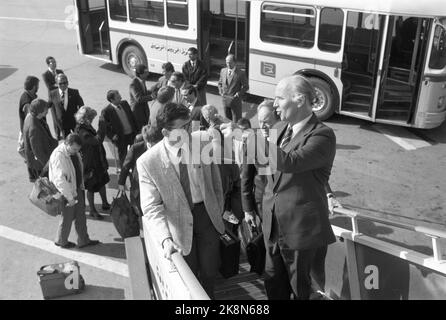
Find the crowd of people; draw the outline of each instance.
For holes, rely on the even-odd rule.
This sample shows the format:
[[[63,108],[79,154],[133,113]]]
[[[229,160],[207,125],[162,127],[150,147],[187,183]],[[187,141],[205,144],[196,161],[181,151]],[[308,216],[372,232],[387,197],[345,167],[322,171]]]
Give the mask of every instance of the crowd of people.
[[[68,86],[68,77],[57,65],[53,56],[46,59],[48,69],[42,76],[48,90],[48,101],[38,98],[39,78],[27,76],[19,105],[20,128],[19,149],[25,160],[31,183],[41,176],[47,176],[67,201],[61,215],[55,245],[65,248],[76,247],[68,240],[73,220],[78,238],[76,245],[80,248],[101,243],[89,238],[86,221],[85,189],[91,218],[104,219],[95,207],[94,194],[99,192],[103,211],[110,210],[105,187],[110,180],[109,168],[103,143],[107,138],[118,152],[118,190],[125,191],[130,178],[130,199],[138,215],[146,215],[150,231],[158,239],[166,258],[179,251],[210,297],[214,299],[214,284],[221,263],[219,237],[227,230],[236,231],[243,219],[253,226],[261,223],[266,247],[265,288],[269,299],[309,299],[314,280],[324,289],[324,263],[328,245],[336,240],[329,224],[329,213],[337,203],[328,183],[335,154],[336,140],[332,130],[320,122],[312,112],[314,89],[306,77],[295,75],[281,80],[277,86],[274,100],[266,100],[258,106],[257,116],[262,136],[272,152],[266,156],[276,163],[277,171],[267,175],[261,174],[261,165],[254,156],[248,163],[246,134],[233,148],[227,161],[228,153],[221,154],[220,161],[192,163],[190,139],[177,139],[180,131],[206,145],[210,140],[223,147],[225,138],[237,129],[247,132],[252,129],[250,121],[242,116],[242,101],[249,88],[245,72],[237,67],[235,57],[231,54],[226,57],[226,67],[222,68],[218,85],[225,116],[218,115],[218,109],[206,100],[207,67],[198,57],[197,48],[189,48],[189,60],[184,63],[180,72],[169,62],[162,64],[163,74],[153,86],[147,87],[149,68],[141,64],[135,65],[135,75],[129,86],[130,104],[115,89],[105,93],[108,104],[100,112],[97,130],[91,125],[98,113],[92,108],[85,105],[79,91]],[[46,118],[49,109],[52,115],[55,137],[51,133]],[[271,130],[277,131],[277,139],[272,139]]]

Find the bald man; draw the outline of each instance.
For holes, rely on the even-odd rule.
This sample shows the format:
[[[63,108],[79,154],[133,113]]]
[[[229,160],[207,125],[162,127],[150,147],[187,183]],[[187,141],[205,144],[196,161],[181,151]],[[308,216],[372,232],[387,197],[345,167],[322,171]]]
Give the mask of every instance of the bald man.
[[[282,121],[273,128],[277,130],[277,141],[270,141],[269,159],[276,162],[277,172],[268,176],[263,201],[263,229],[266,248],[265,287],[269,299],[290,299],[291,294],[297,299],[309,299],[311,291],[311,270],[317,270],[323,273],[327,245],[336,241],[329,220],[329,211],[327,201],[326,188],[336,152],[336,138],[332,129],[322,124],[312,112],[312,103],[314,96],[314,89],[309,81],[301,76],[293,76],[281,80],[276,87],[274,105],[277,113]]]
[[[66,75],[62,73],[56,75],[56,83],[58,88],[51,91],[49,97],[49,106],[51,109],[56,137],[58,140],[63,139],[74,130],[76,123],[74,116],[78,109],[84,105],[84,102],[77,89],[68,88],[68,79]]]

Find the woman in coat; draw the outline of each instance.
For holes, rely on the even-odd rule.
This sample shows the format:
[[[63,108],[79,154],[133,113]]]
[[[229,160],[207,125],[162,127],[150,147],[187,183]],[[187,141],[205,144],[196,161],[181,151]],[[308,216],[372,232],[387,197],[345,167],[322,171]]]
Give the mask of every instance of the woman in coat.
[[[95,110],[89,107],[82,106],[75,115],[76,123],[75,133],[76,133],[82,138],[82,147],[81,151],[84,168],[85,187],[87,191],[87,197],[90,209],[90,216],[101,221],[103,218],[97,211],[94,204],[94,193],[99,192],[102,200],[102,210],[109,210],[110,206],[107,199],[105,186],[110,180],[107,170],[108,170],[108,164],[104,147],[103,146],[103,141],[100,140],[101,135],[98,134],[91,124],[97,113]]]

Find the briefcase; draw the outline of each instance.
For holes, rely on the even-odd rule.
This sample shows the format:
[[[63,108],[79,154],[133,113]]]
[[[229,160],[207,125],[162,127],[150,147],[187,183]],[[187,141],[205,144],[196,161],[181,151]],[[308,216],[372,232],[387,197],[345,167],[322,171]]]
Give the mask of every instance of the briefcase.
[[[253,227],[251,230],[252,234],[252,238],[248,243],[246,247],[246,253],[248,261],[251,267],[249,272],[254,272],[260,275],[264,272],[266,251],[264,242],[263,233],[257,228]]]
[[[221,275],[225,278],[228,278],[238,274],[239,273],[240,251],[240,240],[231,232],[227,230],[223,235],[220,235],[220,247],[221,265],[219,270]]]
[[[80,267],[76,261],[69,261],[64,263],[54,264],[42,266],[37,273],[38,278],[44,299],[48,299],[81,293],[85,288],[85,282],[83,278],[80,274]]]

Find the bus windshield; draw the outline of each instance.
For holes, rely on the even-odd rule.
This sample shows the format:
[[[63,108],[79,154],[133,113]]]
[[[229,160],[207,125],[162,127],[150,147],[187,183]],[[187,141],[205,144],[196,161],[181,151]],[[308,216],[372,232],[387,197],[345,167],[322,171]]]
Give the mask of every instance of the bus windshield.
[[[432,69],[443,69],[446,65],[446,31],[444,27],[440,25],[437,25],[434,32],[434,37],[432,45],[432,49],[430,58],[429,67]]]

